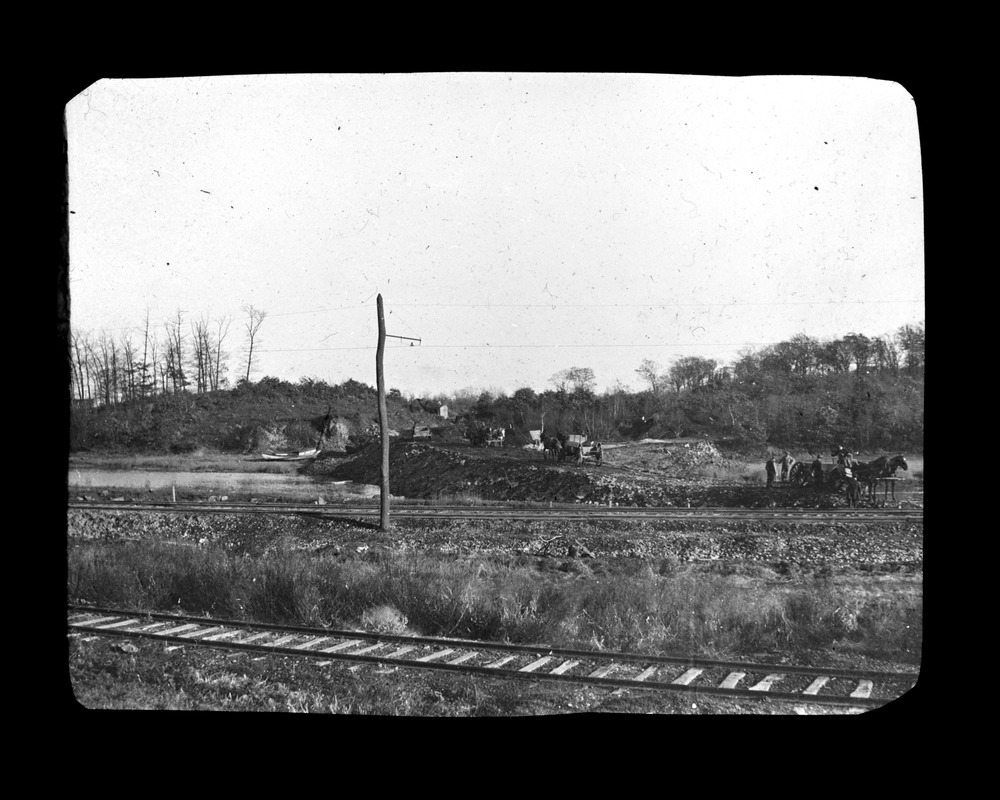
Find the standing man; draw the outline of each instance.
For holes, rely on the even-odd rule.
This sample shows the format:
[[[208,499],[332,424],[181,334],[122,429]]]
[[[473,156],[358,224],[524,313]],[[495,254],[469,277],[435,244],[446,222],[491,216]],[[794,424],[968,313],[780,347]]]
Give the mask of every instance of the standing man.
[[[823,484],[823,469],[822,462],[818,454],[811,466],[812,480],[814,485],[819,486]]]
[[[787,482],[789,473],[791,466],[794,462],[794,460],[786,450],[781,460],[781,482]]]
[[[773,455],[770,454],[765,464],[767,479],[767,488],[771,488],[774,482],[776,470]]]

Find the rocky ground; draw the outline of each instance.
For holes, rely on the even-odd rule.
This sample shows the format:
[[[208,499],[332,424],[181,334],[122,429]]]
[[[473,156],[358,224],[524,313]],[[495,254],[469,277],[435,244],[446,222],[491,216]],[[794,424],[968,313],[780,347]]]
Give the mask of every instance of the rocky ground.
[[[835,566],[922,564],[923,554],[923,525],[896,523],[827,525],[790,522],[600,521],[534,521],[460,520],[452,521],[396,520],[390,533],[380,533],[371,521],[323,519],[318,509],[315,515],[152,514],[127,511],[101,512],[73,509],[68,514],[68,532],[71,539],[134,540],[146,538],[184,542],[194,545],[219,545],[230,551],[253,556],[262,555],[281,547],[314,551],[353,552],[400,550],[519,555],[565,558],[626,558],[671,559],[685,562],[718,561],[825,564]]]

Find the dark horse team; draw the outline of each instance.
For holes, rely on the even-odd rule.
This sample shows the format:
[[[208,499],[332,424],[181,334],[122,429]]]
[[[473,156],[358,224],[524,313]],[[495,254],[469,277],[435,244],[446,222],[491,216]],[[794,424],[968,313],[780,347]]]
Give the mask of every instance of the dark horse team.
[[[874,503],[876,499],[877,484],[881,479],[886,487],[882,503],[887,501],[890,492],[895,502],[895,491],[894,478],[897,470],[908,471],[908,465],[904,455],[882,456],[870,462],[858,462],[850,451],[842,446],[830,451],[835,460],[834,468],[826,474],[819,456],[808,466],[803,462],[796,462],[786,450],[781,461],[781,479],[797,486],[828,486],[836,491],[842,484],[847,487],[848,506],[856,507],[860,501],[863,493]],[[766,467],[769,488],[773,483],[776,471],[773,457],[769,457]]]

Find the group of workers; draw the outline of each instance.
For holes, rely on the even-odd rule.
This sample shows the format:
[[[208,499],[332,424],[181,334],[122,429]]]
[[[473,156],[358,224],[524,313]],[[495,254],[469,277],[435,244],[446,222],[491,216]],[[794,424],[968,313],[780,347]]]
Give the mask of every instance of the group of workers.
[[[837,464],[849,476],[856,462],[852,453],[841,445],[831,454],[836,458]],[[781,482],[788,482],[792,467],[795,463],[795,459],[786,450],[779,462],[781,474],[780,478]],[[817,455],[810,468],[811,481],[813,485],[822,485],[824,481],[824,471],[821,458]],[[765,467],[768,489],[772,486],[777,475],[777,470],[773,454],[769,454]]]

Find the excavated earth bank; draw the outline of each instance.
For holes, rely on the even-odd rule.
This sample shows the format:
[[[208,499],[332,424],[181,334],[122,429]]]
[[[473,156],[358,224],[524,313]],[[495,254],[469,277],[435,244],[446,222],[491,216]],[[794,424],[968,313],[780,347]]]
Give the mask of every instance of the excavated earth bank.
[[[393,495],[419,499],[438,499],[466,495],[488,500],[504,501],[576,503],[607,506],[764,508],[771,507],[835,508],[845,506],[845,496],[827,490],[777,485],[767,490],[760,483],[719,482],[712,473],[732,474],[735,466],[706,441],[691,447],[650,446],[622,452],[608,449],[602,467],[589,460],[582,465],[546,462],[535,452],[450,447],[394,440],[390,447],[390,486]],[[381,449],[377,441],[347,460],[318,460],[301,472],[320,479],[343,480],[376,485],[380,483]]]

